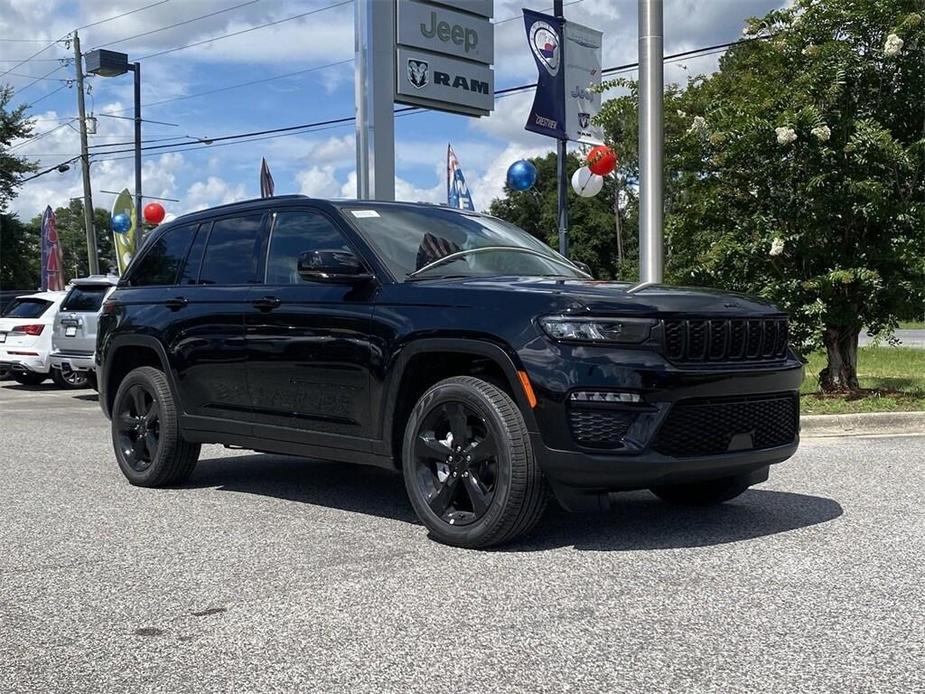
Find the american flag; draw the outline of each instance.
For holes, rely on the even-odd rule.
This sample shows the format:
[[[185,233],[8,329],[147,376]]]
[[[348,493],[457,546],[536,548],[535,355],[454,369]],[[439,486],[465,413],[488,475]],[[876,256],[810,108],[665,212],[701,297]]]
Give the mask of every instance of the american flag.
[[[416,259],[416,269],[419,269],[441,258],[461,250],[459,245],[454,242],[444,238],[436,236],[430,232],[426,232],[419,247]]]
[[[474,205],[457,157],[450,144],[448,144],[447,157],[447,201],[449,206],[454,208],[465,209],[474,211]]]
[[[265,158],[262,158],[260,173],[260,189],[262,198],[273,197],[275,185]]]

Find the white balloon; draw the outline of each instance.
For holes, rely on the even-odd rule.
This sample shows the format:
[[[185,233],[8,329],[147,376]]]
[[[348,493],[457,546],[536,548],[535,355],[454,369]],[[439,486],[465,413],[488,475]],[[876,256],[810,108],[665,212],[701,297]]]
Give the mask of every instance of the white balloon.
[[[603,177],[595,174],[586,166],[576,170],[571,179],[571,184],[575,192],[582,197],[593,197],[601,191],[603,186]]]

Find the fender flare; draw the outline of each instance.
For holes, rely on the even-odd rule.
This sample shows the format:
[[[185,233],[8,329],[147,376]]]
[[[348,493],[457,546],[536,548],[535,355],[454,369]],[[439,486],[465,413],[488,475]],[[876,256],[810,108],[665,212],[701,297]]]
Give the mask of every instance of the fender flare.
[[[179,400],[174,371],[170,368],[170,361],[162,343],[154,337],[141,335],[125,335],[114,338],[107,347],[106,357],[101,366],[98,382],[100,389],[100,401],[106,415],[110,417],[109,380],[112,364],[116,355],[125,348],[140,347],[151,350],[157,355],[166,378],[175,402],[182,408],[182,404]]]
[[[533,432],[538,431],[535,417],[518,376],[518,368],[513,355],[496,343],[481,339],[446,337],[413,339],[401,349],[392,369],[384,394],[386,405],[381,421],[382,442],[387,447],[391,447],[391,434],[394,424],[394,417],[397,400],[405,371],[410,361],[417,355],[428,352],[456,352],[481,356],[491,359],[501,368],[515,397],[515,401],[525,421],[528,431]]]

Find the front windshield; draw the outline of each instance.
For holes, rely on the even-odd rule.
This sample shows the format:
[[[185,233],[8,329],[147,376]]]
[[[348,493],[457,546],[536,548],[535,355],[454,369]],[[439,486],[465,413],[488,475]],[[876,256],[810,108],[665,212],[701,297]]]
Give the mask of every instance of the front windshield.
[[[479,248],[502,247],[479,253],[465,254],[425,270],[415,277],[420,279],[447,276],[550,276],[580,278],[585,276],[544,244],[516,226],[495,218],[439,207],[388,205],[358,202],[338,205],[342,212],[357,228],[398,279],[402,279],[436,261],[452,254]],[[506,249],[528,249],[534,253]]]

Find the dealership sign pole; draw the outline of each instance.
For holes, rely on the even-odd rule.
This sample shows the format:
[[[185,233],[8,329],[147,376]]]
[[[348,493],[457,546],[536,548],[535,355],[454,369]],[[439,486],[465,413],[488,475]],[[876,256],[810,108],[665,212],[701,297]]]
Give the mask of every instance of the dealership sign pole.
[[[663,201],[662,197],[663,159],[663,0],[639,0],[639,19],[638,23],[639,39],[639,112],[638,125],[640,182],[639,180],[640,270],[640,281],[659,283],[663,280]]]

